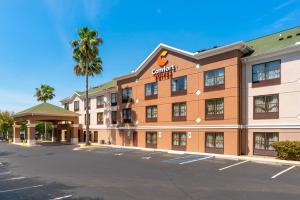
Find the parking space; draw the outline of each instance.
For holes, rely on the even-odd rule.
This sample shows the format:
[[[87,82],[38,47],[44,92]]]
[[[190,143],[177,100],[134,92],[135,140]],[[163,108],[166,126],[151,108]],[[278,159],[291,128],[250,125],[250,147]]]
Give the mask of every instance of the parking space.
[[[13,149],[14,153],[0,156],[0,199],[131,199],[208,199],[215,199],[220,196],[224,199],[253,199],[258,195],[264,199],[298,199],[300,193],[299,189],[300,181],[300,168],[296,166],[282,165],[274,165],[241,160],[232,160],[216,158],[211,156],[194,154],[173,154],[166,152],[150,150],[142,150],[125,148],[97,147],[77,149],[79,151],[73,151],[77,146],[55,146],[53,147],[40,147],[21,149],[17,147]],[[0,152],[4,147],[0,145]]]
[[[64,199],[71,198],[72,194],[67,194],[62,190],[67,190],[68,187],[55,183],[47,183],[40,181],[33,179],[35,178],[24,177],[26,176],[13,175],[13,172],[9,168],[11,167],[7,164],[0,163],[0,173],[3,175],[0,175],[0,199],[10,200],[21,199]],[[8,171],[10,173],[4,173]]]

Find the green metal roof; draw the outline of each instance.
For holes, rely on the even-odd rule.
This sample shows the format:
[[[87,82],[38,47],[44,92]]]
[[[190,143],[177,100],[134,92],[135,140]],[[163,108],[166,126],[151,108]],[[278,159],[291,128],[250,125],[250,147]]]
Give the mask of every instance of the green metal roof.
[[[89,88],[89,94],[98,92],[102,92],[107,90],[116,88],[117,86],[116,82],[117,81],[113,80],[109,82],[107,82],[105,83],[95,87]],[[80,95],[85,95],[85,91],[80,92],[78,91],[76,92]]]
[[[246,42],[248,45],[254,49],[254,53],[251,55],[255,55],[260,54],[290,46],[295,44],[295,43],[300,41],[300,26],[293,28],[268,35],[257,38]]]
[[[22,111],[15,114],[14,117],[22,116],[27,115],[47,115],[64,116],[78,116],[78,114],[76,113],[65,109],[48,103],[42,103],[38,105],[37,105]]]

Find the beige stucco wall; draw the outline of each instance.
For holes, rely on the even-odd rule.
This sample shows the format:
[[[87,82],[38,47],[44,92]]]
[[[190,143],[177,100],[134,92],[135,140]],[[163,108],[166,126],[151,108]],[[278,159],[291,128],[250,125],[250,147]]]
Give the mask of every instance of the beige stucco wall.
[[[300,97],[300,52],[291,54],[266,58],[255,61],[249,62],[244,66],[244,70],[246,70],[245,77],[245,83],[244,93],[246,97],[244,100],[245,101],[244,114],[248,121],[248,125],[263,124],[287,125],[289,124],[300,125],[300,105],[299,107]],[[279,85],[268,86],[264,87],[252,88],[252,65],[255,64],[276,60],[281,59],[281,84]],[[271,94],[276,94],[277,92],[279,95],[279,119],[253,120],[253,96]]]

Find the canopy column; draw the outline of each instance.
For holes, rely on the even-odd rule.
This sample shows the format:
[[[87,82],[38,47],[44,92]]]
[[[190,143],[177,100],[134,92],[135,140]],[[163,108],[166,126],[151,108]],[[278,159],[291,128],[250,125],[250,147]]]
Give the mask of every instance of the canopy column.
[[[58,133],[57,124],[52,124],[52,142],[56,142],[58,138],[57,137],[57,133],[58,135],[57,131]]]
[[[70,125],[71,139],[71,143],[74,144],[78,144],[78,132],[79,124],[72,124]]]
[[[36,144],[35,135],[35,125],[36,127],[35,121],[28,121],[27,128],[28,132],[27,137],[27,143],[28,145],[32,145]]]
[[[15,122],[13,126],[13,143],[20,143],[21,142],[20,137],[20,125],[19,125]]]

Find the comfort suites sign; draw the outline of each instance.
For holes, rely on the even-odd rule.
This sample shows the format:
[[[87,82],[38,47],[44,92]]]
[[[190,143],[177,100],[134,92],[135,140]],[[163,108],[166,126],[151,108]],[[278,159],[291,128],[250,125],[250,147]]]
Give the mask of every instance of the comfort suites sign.
[[[175,65],[166,66],[168,63],[168,59],[167,61],[166,57],[168,53],[165,49],[164,51],[160,52],[162,53],[158,56],[156,63],[160,66],[160,68],[152,70],[152,75],[157,79],[168,78],[172,76],[172,73],[176,71],[176,69]]]

